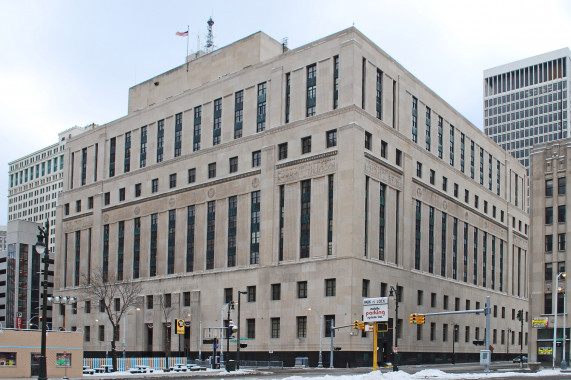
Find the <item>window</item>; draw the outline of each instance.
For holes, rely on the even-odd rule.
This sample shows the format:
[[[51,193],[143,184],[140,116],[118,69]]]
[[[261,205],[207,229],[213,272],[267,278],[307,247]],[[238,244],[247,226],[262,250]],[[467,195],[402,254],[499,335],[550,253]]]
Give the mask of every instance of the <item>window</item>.
[[[194,183],[196,180],[196,169],[194,168],[190,168],[192,169],[188,169],[188,183]]]
[[[387,158],[387,154],[388,150],[387,142],[381,140],[381,157],[385,158],[385,159]]]
[[[552,281],[553,277],[553,264],[551,263],[545,263],[545,281]]]
[[[442,182],[442,190],[445,192],[447,192],[447,177],[443,177]]]
[[[109,205],[110,203],[110,192],[106,192],[104,195],[104,203],[105,205]]]
[[[169,188],[171,188],[171,189],[176,187],[177,177],[177,175],[175,174],[170,174],[169,177]]]
[[[420,341],[421,339],[422,341],[422,325],[417,325],[416,332],[417,334],[416,339]]]
[[[236,139],[242,137],[243,114],[243,90],[235,92],[235,110],[234,133],[234,138]]]
[[[103,325],[99,325],[99,337],[98,337],[100,342],[106,341],[105,340],[105,326]]]
[[[551,207],[546,207],[545,210],[545,224],[552,224],[553,222],[553,208]]]
[[[88,197],[88,209],[93,209],[94,205],[94,200],[93,196],[89,196],[91,197]]]
[[[469,203],[469,190],[466,189],[465,191],[465,195],[464,200],[466,203]]]
[[[77,200],[76,203],[76,212],[81,212],[81,200]]]
[[[287,143],[283,143],[278,145],[278,158],[279,160],[286,159],[288,154],[288,145]]]
[[[430,175],[429,180],[430,178],[430,184],[433,185],[435,184],[435,171],[431,169],[430,171]]]
[[[229,171],[230,173],[234,173],[238,171],[238,157],[231,157],[229,160]]]
[[[246,320],[247,328],[247,338],[250,339],[255,339],[255,319],[248,319]]]
[[[271,318],[271,338],[276,339],[280,338],[280,319],[279,317],[277,318]]]
[[[566,207],[565,205],[561,205],[559,206],[558,207],[558,223],[565,223],[566,221]]]
[[[552,252],[553,250],[553,235],[545,235],[545,252]]]
[[[443,306],[444,310],[448,310],[449,306],[449,299],[448,295],[444,295],[443,298]]]
[[[271,300],[280,300],[281,298],[281,284],[277,283],[279,284],[271,284]]]
[[[307,317],[305,316],[298,316],[297,318],[296,316],[297,332],[297,338],[305,338],[307,334]]]
[[[372,148],[372,134],[368,132],[365,132],[365,147],[367,150],[371,150]]]
[[[220,144],[221,140],[221,134],[222,112],[222,98],[214,100],[213,123],[213,140],[212,145],[214,146]]]
[[[454,197],[458,198],[459,194],[459,185],[456,183],[454,183]]]
[[[99,302],[99,312],[101,313],[105,312],[105,304],[104,300],[101,299]]]
[[[437,323],[431,322],[430,327],[430,340],[433,341],[435,340],[435,336],[436,324]]]
[[[417,305],[419,306],[423,305],[423,292],[422,290],[418,290],[417,293]]]
[[[337,145],[337,130],[331,130],[326,132],[326,143],[327,148],[334,147]]]
[[[301,143],[302,141],[302,154],[306,154],[311,152],[311,136],[306,137],[302,138]]]
[[[261,132],[265,130],[266,112],[266,82],[258,84],[257,108],[257,124],[256,131]]]
[[[247,298],[248,302],[256,302],[256,286],[248,286],[247,289]]]
[[[362,286],[362,297],[369,297],[369,290],[370,280],[366,279],[363,279]]]
[[[208,178],[215,178],[216,176],[216,163],[210,163],[208,166]]]
[[[558,178],[558,195],[562,195],[566,194],[566,177],[560,177],[562,178]]]
[[[261,166],[261,151],[256,151],[252,152],[252,167],[257,167]]]
[[[479,197],[480,196],[476,195],[474,197],[474,206],[476,209],[479,208]]]
[[[562,233],[558,234],[558,250],[561,251],[565,251],[566,249],[566,235],[565,233]]]
[[[316,115],[316,65],[314,64],[307,67],[307,86],[306,109],[306,116],[308,117]]]
[[[153,179],[152,181],[151,188],[151,192],[154,193],[158,192],[158,179]]]
[[[307,298],[307,281],[299,281],[301,282],[297,282],[297,298]]]
[[[91,311],[91,301],[85,301],[85,303],[84,310],[86,314],[89,314]]]
[[[401,166],[402,166],[402,151],[398,149],[396,149],[395,154],[395,161],[396,165]]]
[[[422,178],[422,163],[421,163],[417,161],[416,170],[416,174],[418,178]]]
[[[331,297],[336,295],[336,279],[326,279],[325,282],[325,296],[327,297]]]
[[[141,183],[137,183],[136,185],[135,183],[135,197],[140,197],[141,195]]]
[[[233,298],[233,288],[225,288],[224,291],[224,303],[227,304],[232,302]]]
[[[120,311],[121,307],[121,302],[120,298],[116,298],[115,297],[114,302],[115,311]]]
[[[432,308],[436,307],[437,298],[437,294],[435,293],[431,293],[431,306]]]
[[[190,292],[184,292],[183,295],[184,303],[182,304],[186,307],[189,307],[191,304],[191,299]]]
[[[150,310],[153,309],[153,295],[147,295],[146,298],[146,308]]]
[[[551,197],[553,194],[553,179],[547,179],[545,182],[545,196],[547,197]]]
[[[84,340],[85,342],[89,342],[90,340],[90,327],[92,326],[84,326]]]

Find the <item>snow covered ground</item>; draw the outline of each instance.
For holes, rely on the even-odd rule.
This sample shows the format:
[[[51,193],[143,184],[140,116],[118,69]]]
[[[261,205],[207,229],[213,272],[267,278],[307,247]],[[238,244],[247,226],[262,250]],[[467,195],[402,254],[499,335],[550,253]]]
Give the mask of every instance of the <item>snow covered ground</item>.
[[[535,373],[517,372],[495,372],[486,374],[484,373],[448,373],[434,369],[426,369],[413,374],[409,374],[403,371],[391,372],[370,372],[365,374],[353,375],[342,375],[338,376],[332,375],[304,377],[305,376],[293,376],[284,378],[281,380],[300,380],[304,379],[321,380],[407,380],[430,379],[436,380],[445,379],[480,379],[514,377],[560,376],[569,378],[570,373],[563,373],[559,370],[543,370]],[[220,377],[241,375],[239,378],[256,379],[256,375],[267,373],[261,370],[246,370],[244,369],[229,373],[223,370],[212,370],[208,370],[194,373],[201,376],[205,376]],[[139,374],[132,374],[128,372],[114,372],[116,373],[98,374],[93,377],[128,377],[133,376],[140,377],[145,375]],[[180,375],[180,373],[164,373],[164,377]],[[152,375],[162,374],[164,371],[155,371]],[[192,378],[192,375],[187,372],[185,378]],[[263,380],[269,380],[265,376]],[[89,376],[84,374],[84,378]]]

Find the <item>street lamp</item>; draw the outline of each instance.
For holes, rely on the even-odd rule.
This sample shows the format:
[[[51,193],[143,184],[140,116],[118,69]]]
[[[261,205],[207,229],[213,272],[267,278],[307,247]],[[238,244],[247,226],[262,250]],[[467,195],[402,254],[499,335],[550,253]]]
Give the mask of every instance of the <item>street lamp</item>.
[[[319,316],[319,351],[318,368],[323,368],[322,357],[322,315],[315,310],[312,310],[312,308],[308,308],[308,311],[312,311],[316,312]]]
[[[221,315],[220,320],[221,328],[221,332],[225,331],[223,315],[225,309],[227,308],[229,326],[230,324],[230,311],[235,309],[234,308],[234,303],[235,302],[231,301],[222,306],[221,311],[220,309]],[[226,364],[225,363],[223,345],[222,341],[222,337],[221,335],[220,348],[221,356],[220,360],[222,365]],[[229,345],[230,335],[227,331],[227,357],[229,350]]]
[[[564,303],[563,310],[563,347],[562,356],[561,367],[562,371],[567,369],[566,354],[566,293],[562,288],[558,288],[558,292],[562,292],[563,296],[563,305]]]
[[[390,291],[389,296],[394,297],[395,301],[395,321],[393,330],[395,343],[393,349],[393,371],[398,371],[398,308],[400,296],[398,283],[397,282],[396,287],[390,286]]]
[[[77,297],[59,296],[55,296],[57,297],[48,297],[48,301],[49,301],[54,304],[72,305],[77,303]],[[66,329],[66,314],[64,309],[63,318],[63,331],[67,330]]]
[[[41,344],[40,364],[38,380],[47,380],[46,351],[47,319],[47,295],[48,276],[49,254],[49,250],[47,247],[49,240],[49,221],[46,221],[44,228],[38,226],[39,231],[39,235],[37,235],[38,241],[36,242],[35,249],[38,254],[43,256],[43,261],[44,265],[42,286],[43,284],[42,305],[42,321]]]
[[[455,324],[453,326],[453,335],[452,339],[453,343],[452,348],[452,364],[455,364],[455,344],[457,336],[459,325]]]
[[[236,369],[239,369],[240,361],[240,343],[241,345],[240,338],[241,325],[240,318],[240,311],[241,303],[240,298],[242,294],[247,294],[247,292],[245,291],[238,291],[238,301],[237,322],[237,348],[236,365]]]
[[[40,317],[42,316],[34,315],[26,322],[26,329],[30,329],[28,328],[32,326],[35,325],[30,322],[35,318],[43,319]],[[39,324],[39,321],[38,324],[36,326],[40,325]]]
[[[557,327],[558,305],[558,293],[556,293],[554,299],[555,297],[554,324],[553,343],[553,347],[552,351],[553,351],[552,367],[553,371],[555,369],[556,361],[556,343]],[[554,290],[554,292],[558,292],[558,282],[560,277],[565,278],[567,273],[563,272],[559,272],[556,278],[556,282]]]

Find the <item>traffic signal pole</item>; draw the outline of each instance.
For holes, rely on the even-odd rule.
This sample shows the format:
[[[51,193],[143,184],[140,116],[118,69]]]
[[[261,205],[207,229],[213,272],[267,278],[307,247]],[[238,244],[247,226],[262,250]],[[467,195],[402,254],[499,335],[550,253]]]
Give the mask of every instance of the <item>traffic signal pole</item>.
[[[486,307],[483,309],[478,309],[458,311],[427,313],[420,314],[416,313],[410,315],[410,324],[424,324],[425,322],[424,317],[427,316],[446,315],[457,314],[474,314],[484,313],[486,317],[486,323],[485,340],[484,342],[486,350],[481,351],[488,351],[488,359],[485,363],[485,372],[490,372],[490,357],[491,353],[489,350],[490,346],[489,342],[490,320],[491,311],[490,304],[490,298],[488,295],[486,298]]]

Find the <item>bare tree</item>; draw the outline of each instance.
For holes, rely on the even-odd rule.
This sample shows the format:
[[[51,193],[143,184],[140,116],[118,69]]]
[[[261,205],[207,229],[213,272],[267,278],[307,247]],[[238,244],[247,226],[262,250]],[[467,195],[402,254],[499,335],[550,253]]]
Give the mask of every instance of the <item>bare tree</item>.
[[[94,305],[98,301],[101,307],[106,314],[111,324],[113,333],[111,344],[111,352],[112,356],[113,370],[117,372],[117,359],[116,342],[119,341],[119,328],[121,320],[131,308],[141,307],[141,299],[140,295],[142,288],[141,283],[127,280],[123,281],[119,281],[114,273],[108,272],[104,272],[102,267],[97,267],[92,269],[90,273],[82,275],[82,286],[81,291],[83,300],[92,300]]]
[[[165,352],[166,362],[165,366],[168,367],[168,362],[171,352],[171,341],[172,323],[170,320],[172,312],[173,312],[171,294],[161,295],[156,296],[157,303],[163,315],[165,324],[165,333],[166,337]],[[167,328],[170,323],[171,329]]]

